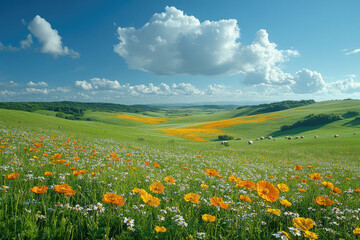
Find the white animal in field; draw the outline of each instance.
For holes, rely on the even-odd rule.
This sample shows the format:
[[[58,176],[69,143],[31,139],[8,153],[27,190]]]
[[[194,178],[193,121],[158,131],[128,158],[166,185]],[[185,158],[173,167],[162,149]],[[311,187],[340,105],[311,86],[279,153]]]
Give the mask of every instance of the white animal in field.
[[[336,134],[335,133],[334,138],[338,138],[339,136],[340,135]]]
[[[269,136],[268,139],[272,139],[272,136]]]
[[[316,136],[315,134],[314,138],[318,138],[317,134]]]
[[[261,135],[260,140],[264,140],[266,138],[262,136]]]
[[[229,142],[227,141],[221,141],[221,145],[227,144]]]
[[[298,136],[295,137],[296,139],[300,139],[300,137]]]
[[[299,137],[303,139],[305,137],[303,136]]]
[[[248,141],[248,144],[251,145],[253,144],[253,141]]]
[[[286,139],[291,140],[292,140],[292,137],[289,137]]]

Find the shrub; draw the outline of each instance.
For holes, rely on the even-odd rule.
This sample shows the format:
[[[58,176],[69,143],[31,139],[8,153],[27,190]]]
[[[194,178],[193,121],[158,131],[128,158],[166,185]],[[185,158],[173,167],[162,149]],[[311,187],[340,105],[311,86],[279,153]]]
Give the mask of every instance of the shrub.
[[[342,119],[342,117],[333,113],[329,114],[316,114],[318,115],[311,114],[305,117],[305,119],[301,120],[298,121],[291,125],[284,125],[280,127],[281,131],[284,131],[300,127],[310,126],[314,126],[327,124]]]
[[[227,140],[231,140],[235,137],[232,136],[226,135],[218,135],[218,140],[221,141]]]

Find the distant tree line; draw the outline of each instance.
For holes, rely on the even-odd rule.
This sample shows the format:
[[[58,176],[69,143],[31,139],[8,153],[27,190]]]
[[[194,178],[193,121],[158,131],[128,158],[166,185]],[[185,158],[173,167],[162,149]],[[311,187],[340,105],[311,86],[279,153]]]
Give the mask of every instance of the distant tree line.
[[[65,101],[60,102],[0,102],[0,108],[12,110],[18,110],[23,111],[32,112],[40,110],[46,110],[53,111],[57,112],[56,117],[64,118],[72,120],[91,120],[84,118],[84,112],[88,110],[92,111],[111,112],[124,112],[139,113],[150,110],[152,111],[156,110],[155,108],[146,106],[138,105],[127,105],[107,103],[88,103]]]
[[[262,104],[250,106],[242,106],[237,108],[237,109],[241,109],[247,107],[253,108],[256,109],[252,114],[257,114],[266,113],[284,110],[297,107],[303,106],[315,103],[315,101],[313,100],[304,100],[296,101],[286,100],[288,101],[276,102],[268,104]]]
[[[305,118],[306,119],[300,120],[291,125],[285,125],[281,126],[281,131],[284,131],[294,129],[299,127],[314,126],[326,124],[339,120],[343,119],[341,116],[333,113],[329,114],[315,114],[317,115],[311,114],[305,117]]]

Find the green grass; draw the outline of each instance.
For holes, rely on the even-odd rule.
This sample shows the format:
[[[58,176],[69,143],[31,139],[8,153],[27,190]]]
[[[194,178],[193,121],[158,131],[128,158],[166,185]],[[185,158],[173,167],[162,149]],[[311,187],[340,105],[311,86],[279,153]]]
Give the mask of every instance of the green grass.
[[[357,212],[360,207],[360,194],[350,190],[360,189],[360,126],[353,117],[315,128],[303,128],[278,133],[281,125],[294,122],[311,113],[333,113],[342,114],[350,110],[359,111],[359,101],[329,101],[275,113],[280,117],[261,123],[241,124],[222,130],[244,140],[230,140],[228,148],[215,141],[195,142],[168,135],[152,129],[161,128],[182,127],[230,118],[245,114],[244,109],[224,111],[208,114],[204,108],[202,114],[194,115],[181,119],[170,117],[167,123],[156,125],[109,117],[112,113],[86,112],[85,117],[90,117],[93,121],[73,121],[57,118],[48,113],[32,113],[0,109],[0,230],[2,239],[196,239],[204,232],[207,239],[277,239],[272,235],[280,231],[290,232],[289,228],[294,226],[290,212],[313,220],[316,224],[310,231],[316,233],[320,239],[356,239],[352,231],[360,225]],[[230,175],[255,182],[267,180],[273,184],[286,183],[291,191],[280,193],[280,197],[287,198],[293,205],[289,207],[282,206],[279,200],[273,203],[267,202],[255,191],[239,188],[229,180]],[[133,188],[141,188],[161,200],[157,207],[147,205],[138,194],[132,194]],[[106,193],[121,194],[125,200],[124,206],[116,206],[102,201]],[[55,191],[51,188],[62,183],[70,185],[77,192],[69,197]],[[213,196],[220,197],[230,205],[228,209],[218,208],[209,203]],[[317,196],[326,196],[336,202],[330,206],[319,206],[314,202]],[[148,186],[157,181],[165,185],[165,193],[152,193]],[[184,195],[191,192],[201,195],[198,203],[185,202]],[[342,191],[338,195],[320,184],[328,180]],[[46,193],[37,195],[30,190],[33,186],[45,186],[49,188]],[[204,169],[215,168],[222,177],[205,175]],[[216,215],[216,220],[210,224],[201,219],[204,214]],[[308,175],[316,172],[322,175],[323,179],[312,181]],[[280,217],[267,212],[269,207],[281,210]],[[176,214],[183,218],[187,226],[180,226],[175,220]],[[9,180],[6,175],[15,172],[21,174],[17,179]],[[255,140],[257,137],[273,135],[276,140]],[[176,179],[175,184],[167,184],[164,179],[167,175]],[[252,199],[251,203],[242,202],[239,195],[247,195]],[[75,176],[71,167],[77,170],[86,169],[87,173]],[[167,232],[156,233],[155,226],[166,226]],[[134,220],[134,232],[130,229],[125,217]],[[286,136],[306,136],[302,139],[285,140]],[[71,165],[67,165],[53,161],[65,159]],[[161,117],[167,116],[165,111],[153,115]],[[294,170],[295,165],[302,165],[303,171]],[[109,155],[114,153],[118,154],[115,162]],[[201,183],[209,185],[208,189],[199,188]],[[53,172],[53,176],[44,176],[45,171]],[[302,231],[302,236],[290,239],[306,239]],[[305,193],[298,192],[299,188],[307,189]],[[253,145],[248,145],[247,140],[254,140]],[[56,152],[63,156],[54,158]],[[160,168],[155,168],[154,163],[160,164]],[[333,138],[334,134],[339,134],[340,138]]]

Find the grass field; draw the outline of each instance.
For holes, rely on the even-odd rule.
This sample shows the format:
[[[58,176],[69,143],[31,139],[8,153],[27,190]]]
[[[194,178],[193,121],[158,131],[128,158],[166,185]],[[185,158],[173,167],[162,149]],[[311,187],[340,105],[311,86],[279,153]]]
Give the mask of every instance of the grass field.
[[[353,116],[325,125],[299,128],[282,132],[280,126],[293,123],[310,114],[327,113],[344,114],[349,111],[360,111],[360,100],[322,102],[292,109],[260,115],[252,115],[246,109],[217,109],[195,108],[186,116],[186,108],[173,107],[169,110],[143,114],[88,112],[84,115],[92,121],[74,121],[56,118],[54,112],[44,111],[33,113],[0,109],[0,187],[0,239],[360,239],[360,122]],[[221,145],[219,141],[214,141],[218,134],[227,134],[244,140],[229,140],[229,146]],[[255,140],[261,137],[273,136],[276,140]],[[294,140],[287,140],[284,136],[292,136]],[[251,146],[248,140],[255,141]],[[295,139],[297,135],[305,138]]]

